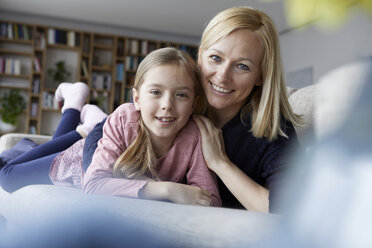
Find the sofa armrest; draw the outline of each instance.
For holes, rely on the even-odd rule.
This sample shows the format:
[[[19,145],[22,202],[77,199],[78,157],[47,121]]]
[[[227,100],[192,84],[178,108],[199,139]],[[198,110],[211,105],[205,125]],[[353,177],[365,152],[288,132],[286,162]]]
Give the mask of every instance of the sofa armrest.
[[[2,135],[0,138],[0,153],[11,148],[18,142],[23,138],[27,138],[33,141],[38,144],[40,144],[44,143],[48,141],[52,138],[52,136],[46,135],[29,134],[23,133],[7,133],[9,134]]]

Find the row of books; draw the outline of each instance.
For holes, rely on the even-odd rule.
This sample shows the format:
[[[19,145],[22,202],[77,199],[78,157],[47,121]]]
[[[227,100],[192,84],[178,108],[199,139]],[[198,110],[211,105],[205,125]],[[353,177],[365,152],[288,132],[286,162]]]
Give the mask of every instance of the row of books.
[[[48,44],[61,44],[71,46],[76,46],[79,44],[78,39],[78,35],[73,31],[67,31],[51,28],[49,28],[48,31]]]
[[[40,92],[40,78],[34,78],[32,85],[32,93],[37,94]]]
[[[54,94],[49,92],[43,92],[43,107],[45,108],[49,108],[58,109],[58,103],[55,99]]]
[[[35,72],[41,72],[41,67],[42,69],[39,57],[35,56],[34,59],[34,68]]]
[[[125,42],[126,53],[132,54],[135,55],[139,54],[142,55],[146,55],[150,52],[154,50],[156,50],[157,47],[155,42],[150,42],[146,40],[142,40],[142,41],[134,39],[126,39]],[[121,56],[123,55],[122,50],[123,50],[122,45],[122,43],[119,43],[118,46],[118,55]]]
[[[11,58],[7,58],[2,56],[0,58],[0,73],[5,74],[17,75],[21,75],[21,63],[20,59]]]
[[[30,40],[32,39],[32,27],[29,27],[25,25],[8,23],[2,22],[0,25],[0,37],[11,39]]]
[[[96,89],[105,90],[110,90],[111,88],[111,75],[107,74],[103,74],[93,73],[92,76],[92,82],[91,84],[92,88]]]
[[[138,66],[140,63],[144,58],[145,57],[131,56],[126,56],[125,59],[125,69],[128,70],[137,70]]]
[[[36,118],[38,115],[38,106],[39,106],[38,102],[33,102],[31,103],[30,116]]]
[[[43,32],[38,31],[37,33],[36,31],[35,40],[35,46],[40,49],[44,49],[46,44],[45,40],[45,36]]]

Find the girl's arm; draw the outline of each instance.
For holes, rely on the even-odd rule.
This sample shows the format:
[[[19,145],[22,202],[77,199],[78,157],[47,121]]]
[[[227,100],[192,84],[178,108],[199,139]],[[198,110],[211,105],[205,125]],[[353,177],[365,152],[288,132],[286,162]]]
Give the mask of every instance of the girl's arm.
[[[130,109],[125,103],[116,109],[107,119],[103,127],[103,131],[102,138],[98,141],[98,145],[92,158],[92,161],[84,176],[84,183],[83,188],[85,193],[105,194],[109,195],[133,197],[138,197],[138,191],[147,184],[147,180],[131,180],[123,178],[115,178],[113,174],[113,165],[117,159],[135,137],[137,128],[139,126],[129,126],[136,121],[131,122],[134,117],[135,112]]]
[[[234,164],[230,161],[225,152],[224,143],[221,130],[216,128],[210,120],[202,116],[194,117],[194,119],[198,126],[202,137],[202,147],[205,160],[209,168],[216,173],[216,174],[222,181],[230,191],[247,210],[251,210],[264,212],[268,212],[269,206],[269,191],[254,181],[249,177]]]
[[[150,181],[139,191],[139,196],[144,199],[159,200],[167,200],[175,203],[184,204],[196,205],[209,206],[212,204],[211,194],[207,191],[195,186],[171,182],[158,182]]]

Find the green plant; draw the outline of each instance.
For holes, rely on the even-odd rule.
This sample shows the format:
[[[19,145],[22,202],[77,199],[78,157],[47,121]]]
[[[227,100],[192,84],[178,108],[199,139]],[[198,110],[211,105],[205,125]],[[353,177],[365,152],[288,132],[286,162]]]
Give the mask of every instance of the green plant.
[[[13,125],[17,125],[18,123],[18,118],[26,107],[26,102],[22,96],[20,95],[19,90],[10,90],[9,92],[5,92],[3,96],[3,97],[0,98],[0,104],[1,108],[0,111],[1,117],[3,122],[6,123]]]
[[[66,70],[64,61],[59,61],[55,63],[55,68],[49,68],[47,72],[48,72],[48,75],[52,77],[55,82],[60,82],[65,81],[66,77],[70,76],[70,72],[69,72]]]

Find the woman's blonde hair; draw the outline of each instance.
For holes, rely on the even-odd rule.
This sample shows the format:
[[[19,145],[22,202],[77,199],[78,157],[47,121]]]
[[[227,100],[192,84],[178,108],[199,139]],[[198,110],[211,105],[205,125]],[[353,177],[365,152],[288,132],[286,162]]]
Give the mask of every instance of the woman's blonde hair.
[[[287,137],[286,133],[281,126],[281,114],[286,119],[290,121],[297,126],[302,126],[303,124],[300,116],[294,114],[288,100],[284,78],[278,36],[274,24],[268,15],[258,10],[248,7],[234,7],[225,10],[217,14],[209,23],[203,33],[199,50],[199,55],[216,42],[233,32],[239,29],[248,29],[256,34],[260,41],[263,48],[263,56],[260,67],[262,82],[262,86],[257,86],[252,92],[249,103],[243,108],[241,116],[242,121],[252,111],[252,117],[251,121],[252,127],[251,131],[255,137],[265,137],[271,140],[277,138],[278,134]]]
[[[145,75],[148,71],[158,66],[168,64],[173,64],[178,66],[190,76],[194,83],[194,113],[199,114],[204,114],[206,107],[206,101],[203,89],[202,89],[199,70],[194,60],[185,52],[169,47],[156,50],[147,55],[143,61],[140,64],[136,73],[134,84],[133,88],[138,91],[143,83]],[[145,175],[149,176],[156,177],[155,165],[156,158],[152,146],[149,134],[143,122],[141,117],[139,120],[139,126],[138,135],[132,143],[120,156],[115,163],[113,168],[114,176],[118,177],[135,178]]]

